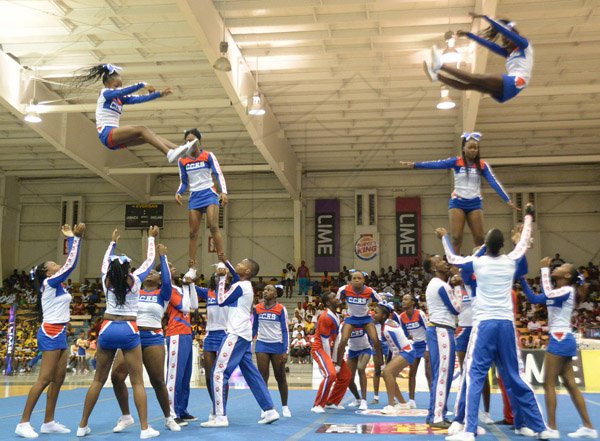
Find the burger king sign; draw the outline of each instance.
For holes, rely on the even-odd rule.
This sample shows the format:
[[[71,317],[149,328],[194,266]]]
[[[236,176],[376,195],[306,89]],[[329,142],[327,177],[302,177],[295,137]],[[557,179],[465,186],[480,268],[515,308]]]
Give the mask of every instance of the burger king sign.
[[[355,255],[361,260],[365,261],[369,261],[373,259],[378,255],[379,247],[376,239],[373,234],[361,234],[357,241],[355,243]]]

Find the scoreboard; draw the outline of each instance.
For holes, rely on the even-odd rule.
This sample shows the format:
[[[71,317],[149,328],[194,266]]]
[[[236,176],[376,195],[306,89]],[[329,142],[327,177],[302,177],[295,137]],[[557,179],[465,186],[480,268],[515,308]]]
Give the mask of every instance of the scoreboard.
[[[146,229],[151,226],[155,225],[161,228],[163,227],[163,220],[164,204],[127,204],[125,211],[125,229]]]

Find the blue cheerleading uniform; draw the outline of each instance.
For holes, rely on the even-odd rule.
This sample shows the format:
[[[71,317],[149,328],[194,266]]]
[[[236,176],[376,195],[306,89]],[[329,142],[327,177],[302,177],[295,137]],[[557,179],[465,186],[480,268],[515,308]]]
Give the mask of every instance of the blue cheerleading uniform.
[[[455,208],[463,210],[466,214],[472,211],[482,209],[483,207],[481,191],[481,177],[485,178],[488,183],[505,202],[509,202],[510,198],[505,190],[496,178],[490,165],[486,161],[480,160],[481,175],[479,175],[477,167],[475,163],[466,165],[461,155],[442,160],[415,162],[414,169],[452,169],[454,178],[454,189],[451,195],[448,208],[451,209]]]
[[[255,306],[253,314],[253,338],[256,337],[255,353],[284,354],[289,353],[288,315],[285,306],[279,303],[267,308],[262,302]]]

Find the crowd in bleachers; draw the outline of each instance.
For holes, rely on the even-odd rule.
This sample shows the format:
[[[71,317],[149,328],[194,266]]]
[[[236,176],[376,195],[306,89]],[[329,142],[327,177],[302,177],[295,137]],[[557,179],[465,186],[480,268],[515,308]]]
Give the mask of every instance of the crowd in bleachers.
[[[29,372],[38,358],[36,335],[40,323],[37,316],[37,298],[27,272],[14,270],[13,274],[6,278],[0,291],[0,342],[0,369],[5,370],[6,340],[10,305],[18,304],[18,324],[12,368],[14,372]],[[71,350],[70,366],[73,372],[92,370],[94,366],[95,344],[100,327],[105,306],[100,279],[91,280],[85,279],[83,283],[73,282],[69,279],[66,284],[74,298],[71,307],[72,318],[68,331],[68,339]],[[342,271],[333,275],[326,273],[311,278],[310,288],[305,297],[291,282],[294,294],[299,300],[294,310],[289,310],[290,363],[310,363],[310,345],[318,317],[323,311],[319,296],[325,291],[334,291],[350,281],[350,270],[343,266]],[[409,268],[381,268],[379,272],[372,271],[366,278],[366,283],[380,293],[389,293],[397,311],[401,312],[401,299],[404,294],[412,294],[417,298],[420,308],[427,311],[424,294],[428,279],[422,267],[416,264]],[[547,345],[547,309],[541,305],[531,305],[516,283],[517,299],[516,322],[523,348],[540,349]],[[573,327],[582,333],[587,328],[600,327],[600,284],[598,267],[591,262],[584,266],[580,266],[579,270],[586,280],[587,295],[584,301],[578,304],[573,314]],[[193,314],[193,330],[196,336],[196,342],[201,350],[206,323],[205,310],[201,305],[200,310]],[[77,342],[81,329],[85,331],[87,365],[82,369],[77,367]],[[277,277],[267,278],[270,284],[289,284],[287,273]],[[254,283],[256,292],[260,293],[267,283],[261,277]],[[541,280],[537,277],[529,280],[531,286],[539,293]],[[557,253],[552,265],[560,265],[563,261]],[[196,283],[206,286],[207,280],[202,274]]]

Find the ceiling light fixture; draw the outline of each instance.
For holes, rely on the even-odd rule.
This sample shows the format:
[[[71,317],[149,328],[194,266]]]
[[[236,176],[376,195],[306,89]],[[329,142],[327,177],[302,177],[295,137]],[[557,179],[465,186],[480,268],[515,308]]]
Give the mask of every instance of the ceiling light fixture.
[[[31,123],[40,123],[42,120],[38,113],[36,104],[35,100],[36,84],[36,79],[34,76],[33,81],[33,96],[29,103],[26,107],[26,113],[24,117],[24,121]]]
[[[451,31],[447,31],[445,34],[446,46],[441,57],[444,64],[458,64],[461,62],[462,56],[455,47],[456,39],[455,34]]]
[[[449,89],[445,87],[441,87],[441,96],[440,100],[437,105],[436,104],[437,109],[443,110],[447,110],[452,109],[456,106],[456,104],[449,96]]]
[[[232,70],[232,67],[230,62],[226,56],[228,49],[228,42],[223,40],[220,44],[219,48],[221,55],[215,62],[213,65],[213,68],[218,71],[224,72],[228,72]]]
[[[258,87],[258,71],[259,73],[258,64],[258,56],[256,62],[256,77],[254,93],[253,92],[252,100],[249,104],[247,110],[248,114],[252,116],[263,116],[266,112],[262,101],[262,97]]]

